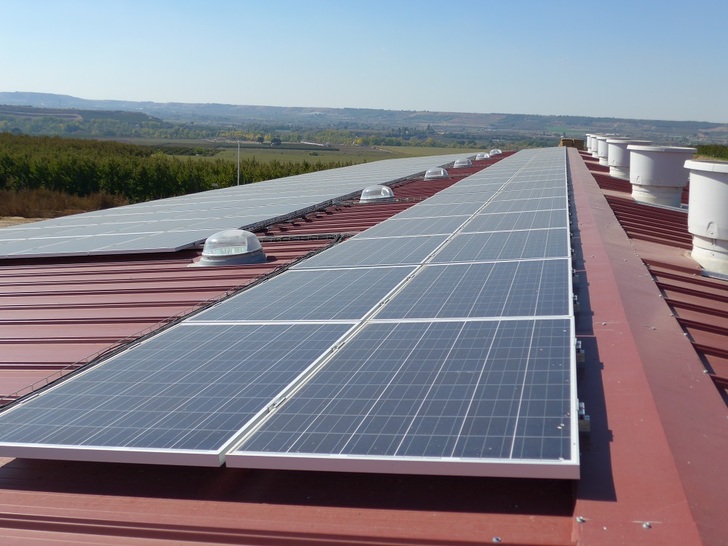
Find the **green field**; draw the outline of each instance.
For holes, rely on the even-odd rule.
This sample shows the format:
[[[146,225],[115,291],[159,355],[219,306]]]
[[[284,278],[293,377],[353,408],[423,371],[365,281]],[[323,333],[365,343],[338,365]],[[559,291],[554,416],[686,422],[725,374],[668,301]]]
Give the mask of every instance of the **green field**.
[[[461,153],[465,156],[475,154],[484,150],[476,149],[414,147],[371,147],[339,146],[336,151],[325,148],[314,150],[293,150],[263,145],[259,147],[241,147],[240,154],[241,159],[255,158],[259,161],[268,161],[277,160],[283,162],[292,162],[306,161],[313,162],[320,161],[324,162],[333,161],[360,163],[388,159],[411,157],[418,157]],[[237,149],[235,145],[230,146],[213,157],[234,161],[237,157]]]

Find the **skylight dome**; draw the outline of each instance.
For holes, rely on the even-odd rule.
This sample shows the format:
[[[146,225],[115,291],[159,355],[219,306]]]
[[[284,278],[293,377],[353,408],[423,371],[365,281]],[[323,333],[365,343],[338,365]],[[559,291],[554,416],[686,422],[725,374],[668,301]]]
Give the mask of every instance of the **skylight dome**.
[[[204,245],[201,258],[197,265],[202,266],[214,266],[248,264],[265,262],[266,258],[259,240],[253,233],[238,229],[231,229],[216,233],[208,238]]]
[[[360,199],[360,203],[365,203],[375,201],[385,200],[394,198],[393,190],[390,187],[382,185],[374,185],[368,187],[363,190]]]
[[[481,152],[476,155],[476,160],[479,160],[490,159],[490,154],[486,152]]]
[[[490,156],[502,154],[502,151],[499,149],[492,149],[490,152]]]
[[[467,159],[459,159],[454,162],[453,167],[456,168],[461,168],[473,166],[471,160],[466,158]]]
[[[431,168],[426,171],[424,178],[426,180],[438,179],[449,178],[449,174],[448,174],[447,170],[441,167],[434,167],[436,168]]]

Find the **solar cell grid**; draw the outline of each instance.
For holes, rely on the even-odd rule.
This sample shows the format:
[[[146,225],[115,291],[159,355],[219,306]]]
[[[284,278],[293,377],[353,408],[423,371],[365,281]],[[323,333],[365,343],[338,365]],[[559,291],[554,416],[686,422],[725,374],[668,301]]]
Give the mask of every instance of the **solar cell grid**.
[[[446,237],[442,235],[417,237],[397,237],[372,239],[355,237],[296,265],[294,269],[316,268],[355,267],[398,265],[418,265],[441,244],[445,241]]]
[[[468,215],[460,215],[456,216],[448,216],[436,218],[412,219],[407,219],[393,218],[385,221],[359,234],[356,239],[364,239],[382,237],[398,237],[442,234],[443,235],[449,235],[465,223],[470,216]]]
[[[203,239],[220,229],[248,226],[280,216],[290,214],[359,191],[374,181],[384,183],[423,171],[435,164],[445,164],[462,157],[462,153],[445,156],[389,160],[312,173],[185,196],[132,205],[36,223],[33,231],[26,232],[28,239],[21,251],[23,256],[90,254],[102,254],[120,249],[136,251],[170,251],[180,247],[170,248],[165,238],[150,238],[142,242],[140,248],[133,248],[137,230],[131,232],[124,243],[111,246],[100,238],[96,248],[91,241],[84,238],[72,239],[58,245],[49,245],[46,238],[59,235],[59,228],[81,228],[86,230],[83,236],[106,237],[117,230],[117,226],[109,227],[108,223],[122,220],[153,224],[165,218],[177,221],[177,226],[168,229],[184,231],[191,220],[211,220],[236,214],[237,220],[218,228],[214,221]],[[15,254],[17,247],[0,233],[0,258]],[[156,227],[138,228],[139,232],[156,232]],[[152,247],[158,239],[161,247]],[[192,244],[197,238],[184,243]]]
[[[539,199],[524,199],[502,200],[495,200],[491,201],[483,212],[508,212],[531,211],[541,211],[546,210],[565,209],[569,207],[565,195],[558,197],[550,197]]]
[[[393,218],[397,219],[414,218],[433,218],[451,216],[460,216],[464,215],[469,216],[481,208],[483,204],[475,202],[469,201],[461,203],[454,202],[454,203],[431,202],[427,200],[398,214]]]
[[[0,454],[36,457],[52,448],[58,458],[208,465],[220,464],[224,456],[229,466],[562,478],[578,478],[575,378],[564,149],[526,150],[464,180],[393,219],[298,264],[294,268],[232,298],[9,411],[0,414]],[[197,196],[221,218],[238,205],[234,196],[248,195],[251,207],[245,219],[290,213],[295,194],[321,196],[344,170],[305,179],[316,183],[302,189],[296,177],[249,190],[228,189]],[[215,218],[203,218],[166,233],[147,233],[145,237],[167,245],[199,233],[192,228],[214,225]],[[373,175],[393,172],[390,166],[353,168],[344,184],[371,185]],[[134,226],[140,210],[164,219],[171,201],[119,216],[124,227]],[[188,216],[193,202],[188,198],[175,214]],[[246,434],[240,450],[227,452]]]
[[[511,189],[509,188],[499,193],[496,200],[536,199],[551,198],[559,197],[563,199],[566,195],[566,189],[562,186],[560,187],[543,187],[537,186],[535,187]]]
[[[462,233],[475,232],[506,231],[551,228],[568,226],[568,212],[564,209],[559,210],[535,211],[508,213],[494,213],[480,214],[473,217],[466,225]]]
[[[527,259],[567,257],[569,253],[568,229],[544,229],[504,232],[474,233],[464,233],[455,237],[444,246],[433,259],[432,263],[449,263]]]
[[[363,318],[371,309],[412,271],[412,267],[370,268],[352,270],[341,269],[333,270],[291,270],[222,302],[192,318],[190,322],[213,321],[333,320],[357,320]]]
[[[154,338],[19,406],[0,415],[0,439],[6,451],[14,447],[17,456],[24,456],[23,445],[31,443],[41,446],[75,448],[75,457],[90,460],[130,460],[154,462],[192,461],[198,464],[219,465],[219,451],[244,424],[267,405],[349,329],[345,324],[225,326],[181,325]],[[184,451],[197,452],[187,458]]]
[[[497,192],[492,189],[476,189],[473,191],[451,192],[446,193],[441,192],[434,196],[429,198],[424,202],[430,205],[451,205],[458,208],[471,206],[476,208],[472,212],[479,209],[482,205],[493,197]]]
[[[515,317],[568,315],[570,311],[568,278],[570,265],[567,259],[554,260],[464,264],[426,267],[421,271],[376,314],[375,319],[432,319],[486,317]]]
[[[318,465],[332,465],[332,457],[355,464],[359,456],[373,457],[370,464],[390,458],[437,461],[437,466],[427,470],[432,473],[448,473],[448,463],[463,459],[486,461],[528,459],[560,466],[575,465],[575,442],[571,426],[569,345],[563,332],[570,331],[569,319],[528,321],[371,324],[250,436],[227,459],[230,466],[265,466],[265,453],[326,456]],[[311,465],[302,459],[293,459],[293,465]],[[470,470],[474,473],[488,473],[484,466]],[[534,396],[524,404],[525,393]]]

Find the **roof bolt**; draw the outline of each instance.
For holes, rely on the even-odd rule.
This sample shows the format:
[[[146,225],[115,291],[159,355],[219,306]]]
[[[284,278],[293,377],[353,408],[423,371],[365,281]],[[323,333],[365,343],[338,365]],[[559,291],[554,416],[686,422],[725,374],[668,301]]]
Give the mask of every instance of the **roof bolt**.
[[[579,523],[585,523],[587,519],[582,516],[577,516],[576,518],[576,522]]]
[[[644,529],[648,529],[652,528],[652,526],[650,522],[644,522],[642,525],[642,526]]]
[[[497,536],[494,536],[492,540],[493,543],[501,543],[502,541],[501,537]]]

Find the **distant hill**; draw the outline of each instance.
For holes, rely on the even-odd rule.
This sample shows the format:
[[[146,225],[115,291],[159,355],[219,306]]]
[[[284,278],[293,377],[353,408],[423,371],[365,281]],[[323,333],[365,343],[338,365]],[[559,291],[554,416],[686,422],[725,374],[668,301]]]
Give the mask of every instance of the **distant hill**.
[[[96,110],[133,112],[168,122],[189,123],[202,123],[214,125],[255,123],[278,126],[355,128],[430,127],[438,131],[465,131],[473,134],[506,133],[540,135],[562,135],[580,137],[587,133],[610,133],[650,139],[660,143],[728,143],[728,123],[716,123],[685,121],[645,120],[575,116],[552,116],[494,113],[490,114],[348,108],[322,108],[183,103],[166,103],[83,99],[66,95],[24,92],[0,92],[0,105],[70,110]]]

